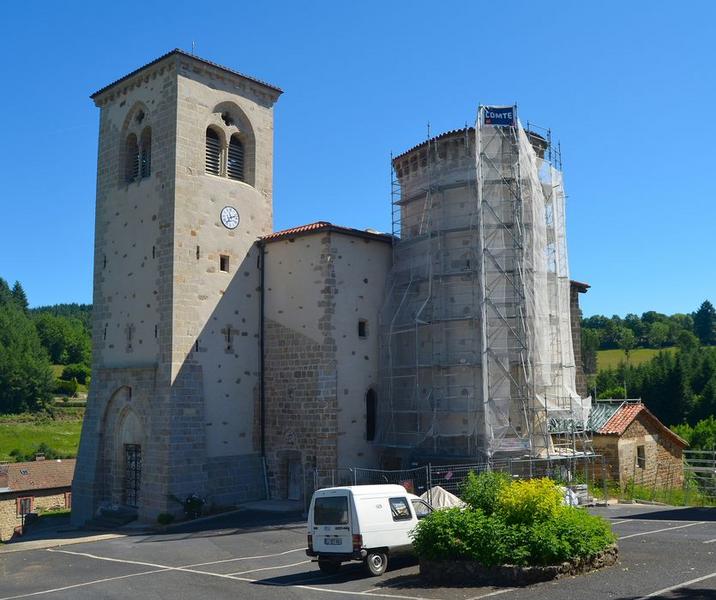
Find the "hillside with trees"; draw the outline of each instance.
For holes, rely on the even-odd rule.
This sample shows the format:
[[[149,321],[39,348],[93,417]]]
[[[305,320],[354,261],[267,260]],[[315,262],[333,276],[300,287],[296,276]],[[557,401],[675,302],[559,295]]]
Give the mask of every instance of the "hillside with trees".
[[[696,448],[711,449],[716,445],[716,331],[716,310],[710,301],[705,300],[694,313],[667,315],[650,311],[639,316],[630,314],[623,318],[596,315],[582,320],[582,347],[585,372],[589,375],[590,391],[598,398],[641,398],[651,411],[666,424],[673,427]],[[615,368],[597,369],[597,351],[620,348],[624,353],[624,359]],[[653,357],[637,365],[630,361],[630,356],[636,348],[653,348],[655,353]]]
[[[29,309],[27,295],[18,281],[12,287],[0,277],[0,414],[32,413],[48,409],[55,393],[73,395],[80,385],[87,385],[90,371],[91,353],[90,329],[91,307],[87,305],[67,304]],[[59,373],[59,380],[55,379],[54,372]]]

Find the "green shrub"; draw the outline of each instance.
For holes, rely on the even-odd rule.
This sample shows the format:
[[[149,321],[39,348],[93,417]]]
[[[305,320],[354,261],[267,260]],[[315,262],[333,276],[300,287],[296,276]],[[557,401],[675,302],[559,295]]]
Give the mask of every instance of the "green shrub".
[[[71,364],[64,367],[61,374],[60,379],[66,381],[72,381],[74,378],[80,384],[87,384],[91,371],[87,365],[81,364]]]
[[[545,565],[556,564],[572,559],[593,556],[616,541],[608,522],[581,509],[562,505],[562,495],[558,487],[548,479],[511,482],[505,475],[491,473],[469,476],[461,490],[463,499],[469,504],[467,509],[438,510],[421,520],[411,534],[417,555],[422,558],[442,560],[473,560],[487,566],[498,565]]]
[[[168,525],[174,521],[174,515],[170,513],[160,513],[157,518],[157,522],[161,525]]]
[[[78,387],[78,383],[76,379],[73,379],[69,381],[61,380],[57,380],[55,386],[55,393],[61,394],[73,397],[77,394]]]
[[[500,490],[498,500],[498,510],[503,516],[507,523],[514,524],[519,523],[529,525],[553,518],[561,508],[563,495],[555,483],[546,477],[541,479],[523,480],[515,481]]]
[[[498,498],[502,490],[508,486],[511,481],[509,475],[499,472],[488,471],[478,474],[474,472],[470,472],[460,488],[460,497],[465,502],[473,509],[478,509],[483,511],[486,515],[490,515],[497,510],[498,504]]]

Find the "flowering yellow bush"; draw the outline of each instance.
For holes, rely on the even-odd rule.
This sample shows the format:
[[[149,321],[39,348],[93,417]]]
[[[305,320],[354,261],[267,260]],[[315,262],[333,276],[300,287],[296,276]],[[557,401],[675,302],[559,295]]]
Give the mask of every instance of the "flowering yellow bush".
[[[498,510],[502,515],[507,523],[515,524],[519,523],[528,525],[533,523],[547,520],[555,517],[560,510],[562,503],[562,492],[552,480],[546,478],[515,481],[501,490],[498,499]]]

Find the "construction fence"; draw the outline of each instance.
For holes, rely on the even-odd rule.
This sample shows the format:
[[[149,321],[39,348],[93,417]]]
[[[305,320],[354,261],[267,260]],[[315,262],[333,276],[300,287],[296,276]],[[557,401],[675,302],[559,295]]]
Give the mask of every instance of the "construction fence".
[[[425,494],[430,503],[430,490],[437,485],[459,497],[462,485],[471,472],[480,473],[488,470],[505,472],[515,479],[549,478],[573,490],[581,503],[601,502],[608,498],[617,498],[623,501],[643,501],[677,505],[716,506],[716,451],[685,451],[683,466],[671,464],[658,465],[656,473],[650,476],[636,466],[626,482],[620,482],[611,478],[612,469],[604,455],[583,456],[566,459],[509,459],[493,461],[491,465],[484,463],[441,465],[429,464],[411,469],[391,470],[348,468],[329,471],[314,471],[311,492],[321,488],[345,485],[396,484],[419,496]]]
[[[441,465],[429,464],[411,469],[391,470],[356,468],[348,468],[326,471],[314,470],[313,490],[329,487],[347,485],[392,484],[402,485],[408,492],[421,496],[427,493],[427,501],[431,501],[430,492],[436,485],[456,495],[460,495],[461,486],[471,472],[480,473],[488,470],[505,472],[515,479],[526,479],[547,477],[573,490],[582,504],[605,498],[607,493],[606,481],[602,474],[606,472],[604,456],[592,455],[565,459],[509,459],[493,461],[491,465],[484,463]]]

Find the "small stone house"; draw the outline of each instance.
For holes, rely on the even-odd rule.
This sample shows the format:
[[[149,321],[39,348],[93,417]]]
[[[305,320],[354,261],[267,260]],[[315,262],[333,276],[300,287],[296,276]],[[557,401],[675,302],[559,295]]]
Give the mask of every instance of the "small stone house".
[[[640,400],[608,400],[595,402],[590,418],[593,435],[594,451],[606,457],[606,478],[618,482],[623,490],[632,480],[635,484],[659,489],[681,487],[683,483],[683,451],[689,444],[655,417]]]
[[[16,532],[20,532],[23,524],[23,515],[49,509],[62,508],[71,508],[71,486],[76,459],[47,460],[39,459],[32,462],[23,462],[0,465],[0,541],[8,541]]]

